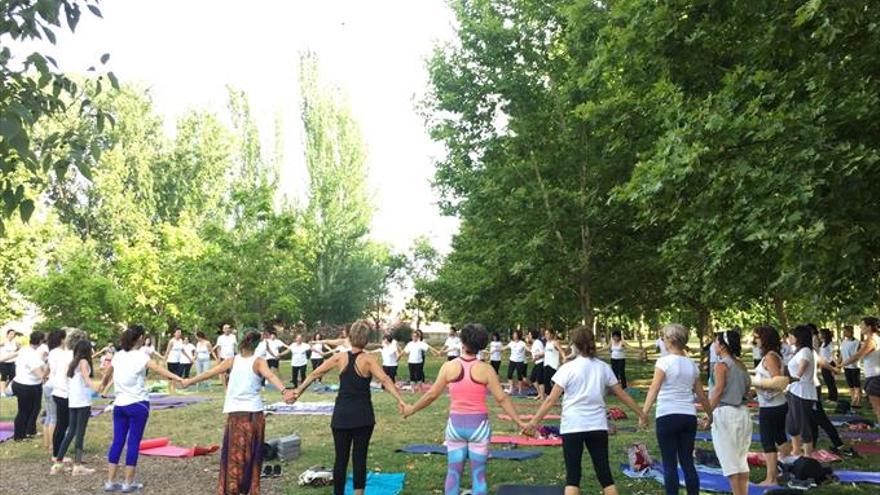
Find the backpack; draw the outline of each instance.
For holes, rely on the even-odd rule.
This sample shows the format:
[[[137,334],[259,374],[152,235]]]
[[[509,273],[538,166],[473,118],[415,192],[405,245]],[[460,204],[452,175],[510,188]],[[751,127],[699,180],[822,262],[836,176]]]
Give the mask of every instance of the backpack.
[[[653,463],[647,449],[646,445],[643,443],[637,443],[627,447],[627,453],[630,469],[634,472],[639,472],[650,468]]]
[[[800,457],[793,463],[789,469],[790,474],[794,479],[802,481],[810,481],[817,484],[821,484],[833,480],[832,469],[828,466],[823,465],[818,461],[809,457]]]
[[[837,402],[835,409],[835,413],[844,415],[853,413],[850,402],[842,399]]]
[[[695,449],[694,454],[696,464],[714,468],[721,468],[720,463],[714,450],[700,449]]]
[[[627,419],[627,415],[624,411],[617,407],[612,407],[607,410],[607,418],[614,420],[622,420]]]
[[[323,466],[312,466],[298,476],[298,484],[301,486],[308,486],[319,487],[330,486],[333,482],[333,475],[332,471]]]

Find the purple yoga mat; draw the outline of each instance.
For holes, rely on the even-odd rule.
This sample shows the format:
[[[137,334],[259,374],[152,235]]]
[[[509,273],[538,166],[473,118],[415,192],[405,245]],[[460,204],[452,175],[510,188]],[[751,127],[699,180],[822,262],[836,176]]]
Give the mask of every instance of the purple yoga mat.
[[[865,431],[853,430],[847,431],[839,431],[840,437],[848,439],[859,439],[865,441],[871,441],[875,442],[880,441],[880,432]]]
[[[1,443],[14,437],[14,433],[11,431],[0,430],[0,443]]]
[[[14,431],[14,424],[11,422],[0,422],[0,431]]]

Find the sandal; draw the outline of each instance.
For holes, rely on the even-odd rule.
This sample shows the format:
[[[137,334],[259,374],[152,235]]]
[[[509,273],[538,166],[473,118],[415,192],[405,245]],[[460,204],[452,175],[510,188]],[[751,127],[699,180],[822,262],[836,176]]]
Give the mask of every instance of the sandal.
[[[281,477],[282,473],[282,468],[280,464],[276,464],[272,469],[272,476],[275,477]]]
[[[261,478],[271,477],[273,475],[273,471],[272,466],[268,465],[265,465],[261,474]]]

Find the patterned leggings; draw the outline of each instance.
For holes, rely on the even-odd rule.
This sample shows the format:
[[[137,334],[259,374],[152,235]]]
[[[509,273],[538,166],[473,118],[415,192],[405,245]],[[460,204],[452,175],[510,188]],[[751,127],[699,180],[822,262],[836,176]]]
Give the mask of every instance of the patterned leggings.
[[[451,413],[447,424],[445,437],[448,454],[447,476],[445,482],[445,495],[459,495],[461,479],[466,458],[470,460],[472,483],[471,491],[473,495],[488,495],[486,468],[489,450],[489,442],[491,433],[489,420],[487,414],[461,414]]]

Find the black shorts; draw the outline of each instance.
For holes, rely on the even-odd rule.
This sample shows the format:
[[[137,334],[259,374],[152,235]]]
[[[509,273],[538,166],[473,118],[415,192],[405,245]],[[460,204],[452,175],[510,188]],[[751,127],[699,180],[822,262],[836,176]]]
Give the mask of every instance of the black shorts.
[[[451,361],[457,358],[459,356],[449,356],[449,354],[447,357],[447,361]]]
[[[543,384],[543,367],[544,369],[543,363],[534,363],[531,372],[529,376],[529,382],[536,384]]]
[[[501,361],[490,361],[491,366],[492,366],[496,373],[498,373],[500,369]]]
[[[853,388],[861,388],[860,369],[858,368],[852,369],[848,368],[844,368],[845,379],[848,387]]]
[[[267,363],[269,368],[273,368],[278,369],[279,367],[279,360],[277,359],[267,359]]]
[[[802,441],[806,443],[813,443],[811,423],[813,413],[812,410],[816,401],[801,398],[793,394],[789,393],[787,396],[787,401],[788,409],[786,419],[786,433],[791,436],[801,436]]]
[[[512,379],[515,373],[517,377],[517,380],[521,380],[525,378],[527,369],[527,366],[525,362],[517,362],[509,361],[507,371],[507,378]]]
[[[168,371],[180,377],[182,377],[183,369],[181,364],[179,363],[175,363],[169,362],[168,361],[167,366]]]
[[[759,428],[763,450],[766,453],[774,453],[778,451],[777,446],[787,443],[786,428],[786,420],[788,409],[787,403],[782,405],[771,407],[761,407],[759,410]]]
[[[866,379],[865,384],[865,391],[868,396],[880,397],[880,376],[874,376]]]
[[[384,366],[383,364],[383,372],[390,377],[392,381],[396,381],[397,370],[397,366]]]
[[[8,382],[12,381],[15,375],[15,366],[14,362],[5,362],[0,364],[0,381]]]
[[[183,378],[189,378],[190,372],[192,367],[192,363],[180,363],[179,366],[180,373],[177,375]]]

